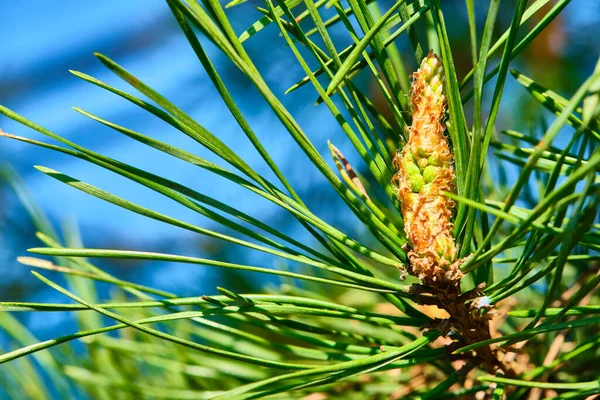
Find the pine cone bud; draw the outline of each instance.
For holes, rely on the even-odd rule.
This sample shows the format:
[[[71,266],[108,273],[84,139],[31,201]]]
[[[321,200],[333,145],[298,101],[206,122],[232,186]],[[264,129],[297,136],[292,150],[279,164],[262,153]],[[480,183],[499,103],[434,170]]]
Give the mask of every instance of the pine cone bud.
[[[410,99],[413,111],[408,142],[393,161],[398,171],[395,177],[406,231],[411,249],[408,255],[410,263],[409,272],[425,282],[456,282],[462,277],[457,259],[457,249],[451,232],[452,228],[451,218],[454,205],[453,201],[441,195],[439,191],[454,191],[454,180],[453,155],[450,150],[448,140],[444,133],[445,127],[443,121],[446,104],[446,98],[443,93],[444,79],[442,64],[438,57],[431,52],[423,60],[419,69],[412,76]]]

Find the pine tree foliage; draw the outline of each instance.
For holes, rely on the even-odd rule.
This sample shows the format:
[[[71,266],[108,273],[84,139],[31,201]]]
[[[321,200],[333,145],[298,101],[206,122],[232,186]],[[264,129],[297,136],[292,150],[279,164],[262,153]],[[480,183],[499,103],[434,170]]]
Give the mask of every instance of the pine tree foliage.
[[[1,105],[0,113],[51,139],[43,142],[13,132],[1,136],[81,159],[145,187],[224,227],[215,231],[142,206],[74,177],[42,165],[35,168],[61,183],[139,215],[289,263],[286,269],[175,254],[131,250],[82,248],[76,233],[59,236],[11,171],[5,171],[37,225],[41,245],[19,260],[40,280],[65,296],[65,303],[0,302],[0,325],[14,343],[0,355],[0,385],[11,398],[77,398],[250,399],[254,398],[293,399],[581,398],[600,394],[600,304],[598,300],[600,233],[597,214],[600,194],[600,67],[567,99],[509,65],[557,16],[571,0],[517,0],[510,26],[498,26],[499,0],[489,0],[487,17],[477,25],[474,0],[465,0],[471,35],[472,70],[463,77],[457,75],[452,49],[465,43],[450,43],[446,5],[441,0],[382,1],[270,0],[258,9],[263,16],[241,33],[235,31],[224,9],[246,2],[235,0],[224,7],[216,0],[166,0],[169,9],[225,105],[271,172],[267,179],[202,124],[106,55],[95,54],[102,64],[131,87],[127,92],[80,71],[71,74],[144,110],[200,144],[205,149],[181,149],[78,108],[74,110],[144,145],[188,163],[191,174],[198,167],[238,186],[239,194],[283,209],[312,237],[299,241],[275,223],[262,221],[200,191],[96,152],[47,129]],[[306,157],[362,226],[362,236],[350,236],[310,209],[263,145],[264,133],[253,130],[205,49],[214,46],[244,75],[297,145],[297,157]],[[281,276],[281,287],[239,294],[220,286],[213,294],[185,297],[115,277],[93,263],[102,258],[148,260]],[[304,73],[285,93],[286,97],[309,85],[319,98],[316,107],[326,107],[339,124],[339,134],[332,134],[331,155],[324,154],[281,101],[284,94],[273,91],[244,46],[268,29],[280,31],[278,45],[290,50]],[[553,115],[546,126],[526,134],[517,126],[500,132],[496,130],[505,84],[512,79]],[[43,320],[45,313],[73,312],[80,331],[40,342],[12,314],[24,312]],[[364,76],[374,81],[389,113],[385,113],[360,83]],[[331,36],[332,29],[343,29],[354,44],[340,50]],[[407,36],[414,52],[400,57],[395,40]],[[97,282],[112,286],[113,298],[105,301],[98,297]],[[347,139],[357,152],[347,159],[335,145]],[[85,344],[85,357],[71,347],[76,340]],[[219,159],[217,164],[202,157],[203,152]],[[57,273],[66,278],[67,285],[58,284]]]

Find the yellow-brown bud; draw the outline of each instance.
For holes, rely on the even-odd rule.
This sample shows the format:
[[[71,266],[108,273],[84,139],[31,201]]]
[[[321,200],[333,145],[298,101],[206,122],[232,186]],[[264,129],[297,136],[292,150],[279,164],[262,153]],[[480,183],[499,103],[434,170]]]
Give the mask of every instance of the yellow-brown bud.
[[[442,64],[438,57],[431,52],[423,60],[419,68],[412,76],[410,99],[412,107],[412,124],[409,128],[409,139],[401,152],[396,155],[394,164],[398,170],[395,179],[398,189],[398,198],[401,204],[406,234],[411,248],[409,252],[409,272],[425,282],[457,282],[462,276],[457,259],[457,249],[451,232],[452,228],[451,218],[454,202],[440,194],[441,191],[454,191],[454,179],[453,156],[450,150],[443,122],[446,104],[446,98],[443,93],[444,79]]]

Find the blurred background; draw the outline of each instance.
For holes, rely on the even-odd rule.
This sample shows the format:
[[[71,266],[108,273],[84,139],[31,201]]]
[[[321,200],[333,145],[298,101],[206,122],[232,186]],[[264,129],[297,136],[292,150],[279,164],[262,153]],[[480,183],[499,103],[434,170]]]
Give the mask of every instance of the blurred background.
[[[225,107],[162,0],[63,0],[59,2],[29,0],[0,2],[0,104],[85,147],[187,185],[280,228],[297,239],[311,240],[285,212],[206,172],[146,147],[70,109],[74,105],[101,117],[224,165],[196,142],[125,101],[70,74],[69,70],[81,71],[133,94],[133,90],[108,71],[93,55],[93,51],[107,55],[183,109],[242,156],[259,173],[272,177]],[[73,189],[33,169],[34,164],[55,169],[164,214],[224,233],[223,229],[147,189],[80,160],[4,138],[0,143],[0,161],[16,170],[33,198],[47,214],[58,230],[79,229],[86,247],[141,250],[182,254],[269,267],[287,267],[273,258],[176,228],[121,209]],[[361,228],[326,182],[310,164],[251,85],[226,58],[207,43],[207,51],[247,119],[291,183],[316,214],[354,237],[361,237]],[[515,60],[513,67],[568,98],[593,69],[599,54],[600,1],[594,0],[574,0],[550,27]],[[317,92],[308,85],[286,96],[282,93],[304,74],[273,25],[244,44],[275,93],[280,97],[327,160],[327,140],[334,142],[360,172],[358,160],[335,120],[324,106],[314,106]],[[15,262],[30,247],[39,246],[31,219],[10,186],[4,181],[0,183],[0,301],[15,300],[62,302],[66,299],[34,278],[27,267]],[[236,290],[275,282],[270,278],[238,274],[225,276],[210,267],[141,262],[100,262],[96,263],[120,277],[188,296],[214,293],[218,284]],[[531,101],[524,89],[509,76],[497,127],[529,132],[551,117]],[[464,1],[443,1],[460,79],[471,69],[469,37]],[[41,340],[74,331],[74,324],[66,313],[47,313],[42,321],[30,314],[17,315]],[[262,15],[252,7],[262,3],[253,1],[227,11],[239,34]],[[5,132],[47,141],[39,134],[2,116],[0,127]],[[497,21],[496,38],[509,26],[513,12],[507,0]],[[406,36],[397,41],[408,71],[416,68]],[[331,30],[338,50],[350,44],[350,38],[340,29]],[[366,74],[359,83],[377,100],[378,90]],[[487,4],[478,4],[478,24],[483,25]],[[489,63],[494,67],[498,56]]]

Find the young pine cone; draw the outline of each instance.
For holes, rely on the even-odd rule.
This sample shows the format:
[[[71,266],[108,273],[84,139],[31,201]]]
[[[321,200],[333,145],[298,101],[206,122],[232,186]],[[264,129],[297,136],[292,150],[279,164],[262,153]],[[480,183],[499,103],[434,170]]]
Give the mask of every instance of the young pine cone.
[[[451,232],[452,228],[451,218],[454,202],[440,194],[441,191],[454,191],[454,180],[453,155],[450,150],[448,140],[444,133],[445,127],[443,121],[446,104],[446,98],[443,93],[444,76],[441,61],[431,52],[423,60],[420,67],[412,76],[410,99],[413,111],[408,142],[394,160],[394,164],[398,171],[394,179],[398,188],[398,198],[401,204],[406,233],[409,240],[409,272],[425,282],[438,284],[452,282],[456,283],[462,276],[457,259],[457,248]]]

